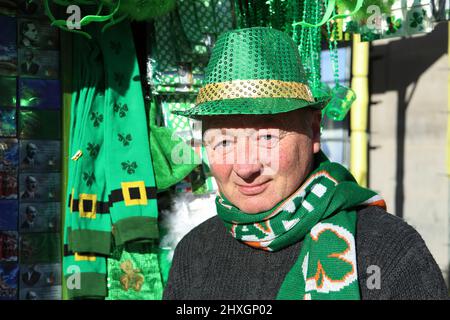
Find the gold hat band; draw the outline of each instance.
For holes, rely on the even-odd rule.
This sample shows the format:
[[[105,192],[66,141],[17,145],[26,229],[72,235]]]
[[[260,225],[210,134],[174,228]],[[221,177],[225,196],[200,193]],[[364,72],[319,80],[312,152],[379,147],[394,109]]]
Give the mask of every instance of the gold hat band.
[[[204,102],[240,98],[287,98],[302,99],[311,102],[315,102],[310,89],[305,83],[283,81],[277,80],[253,79],[251,80],[236,80],[225,82],[208,84],[201,88],[197,97],[196,102],[197,105]]]

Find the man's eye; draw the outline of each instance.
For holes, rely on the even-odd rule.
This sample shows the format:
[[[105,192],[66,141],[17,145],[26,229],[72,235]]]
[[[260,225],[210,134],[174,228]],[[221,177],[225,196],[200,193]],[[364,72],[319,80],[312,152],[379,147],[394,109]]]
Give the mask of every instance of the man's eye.
[[[233,142],[233,141],[228,139],[226,140],[222,140],[217,143],[214,147],[214,150],[218,148],[226,148],[231,146]]]
[[[277,144],[279,139],[278,136],[271,134],[263,134],[258,137],[259,145],[265,147],[273,147]]]

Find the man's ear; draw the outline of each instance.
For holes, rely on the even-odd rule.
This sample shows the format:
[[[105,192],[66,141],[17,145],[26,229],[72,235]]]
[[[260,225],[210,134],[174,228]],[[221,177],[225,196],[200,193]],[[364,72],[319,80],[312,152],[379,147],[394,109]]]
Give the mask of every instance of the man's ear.
[[[315,110],[312,112],[312,116],[311,123],[313,132],[312,137],[313,151],[314,155],[320,151],[320,136],[322,115],[321,110]]]

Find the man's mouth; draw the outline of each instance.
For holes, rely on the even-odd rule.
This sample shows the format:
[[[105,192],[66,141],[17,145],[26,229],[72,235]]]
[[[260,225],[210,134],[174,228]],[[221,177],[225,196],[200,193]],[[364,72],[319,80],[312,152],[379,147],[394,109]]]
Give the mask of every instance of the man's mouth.
[[[239,192],[247,196],[252,196],[257,195],[265,191],[267,188],[270,181],[271,180],[262,183],[246,185],[241,185],[237,184],[237,185]]]

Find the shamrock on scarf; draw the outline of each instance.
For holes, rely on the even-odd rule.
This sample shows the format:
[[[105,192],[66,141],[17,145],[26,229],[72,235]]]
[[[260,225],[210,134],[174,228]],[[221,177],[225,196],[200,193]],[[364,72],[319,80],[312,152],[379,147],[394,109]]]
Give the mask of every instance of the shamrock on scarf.
[[[136,291],[140,291],[144,282],[144,277],[142,274],[140,269],[134,269],[133,264],[131,260],[127,260],[123,262],[122,262],[120,266],[122,270],[125,274],[121,276],[120,281],[121,285],[126,292],[131,287]]]
[[[128,108],[127,104],[123,104],[122,106],[119,102],[118,104],[116,103],[113,108],[114,113],[119,113],[119,115],[121,118],[125,117],[127,112],[128,112]]]
[[[83,173],[83,179],[88,187],[91,187],[93,183],[94,183],[96,179],[95,180],[95,175],[94,173],[84,172]]]
[[[132,138],[131,134],[118,134],[118,138],[120,142],[122,142],[124,146],[128,146],[132,140]]]
[[[100,146],[98,144],[92,143],[88,143],[87,149],[89,153],[92,158],[96,158],[99,152]]]
[[[314,250],[309,253],[309,267],[307,273],[307,279],[314,279],[316,283],[316,288],[322,288],[325,278],[333,282],[340,282],[345,280],[347,276],[356,271],[351,261],[347,261],[341,257],[350,249],[349,244],[342,236],[337,234],[334,230],[329,229],[325,229],[318,234],[318,238],[311,240],[316,242],[315,246],[319,248],[323,248],[323,250]]]
[[[122,169],[127,171],[128,174],[133,174],[135,173],[135,169],[138,167],[135,161],[131,162],[130,161],[126,161],[121,163],[122,167]]]
[[[90,118],[93,123],[94,127],[98,127],[103,120],[103,115],[93,111],[92,110]]]

